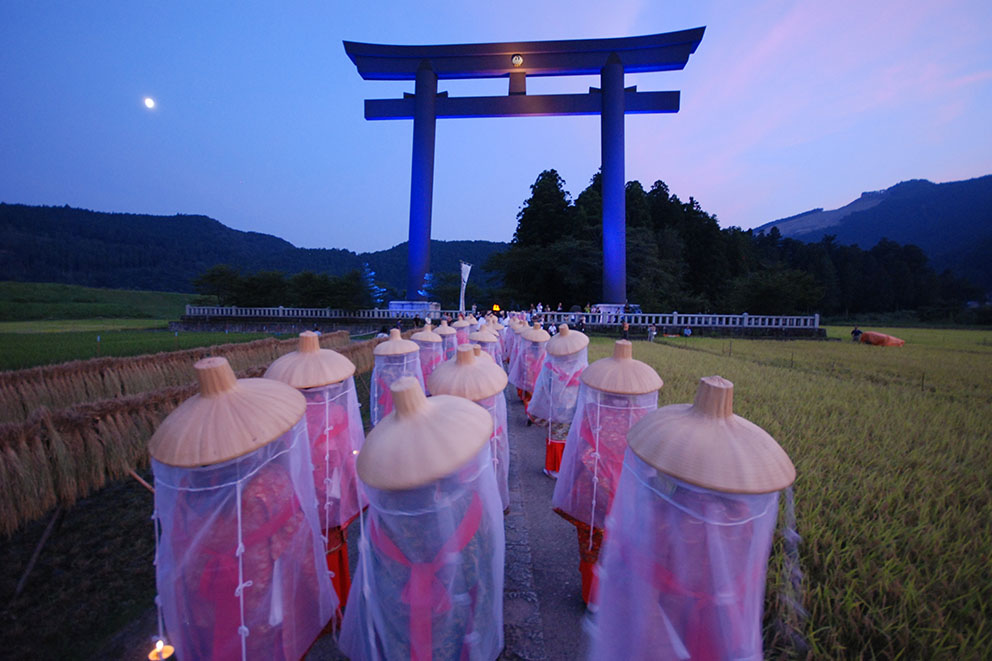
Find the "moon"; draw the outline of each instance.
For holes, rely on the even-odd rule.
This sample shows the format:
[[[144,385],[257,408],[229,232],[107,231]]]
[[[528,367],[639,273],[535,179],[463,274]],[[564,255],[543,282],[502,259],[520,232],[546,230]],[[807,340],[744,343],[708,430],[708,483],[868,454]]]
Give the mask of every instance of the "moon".
[[[147,109],[155,109],[156,103],[154,99],[150,97],[146,97],[142,100],[144,104]]]

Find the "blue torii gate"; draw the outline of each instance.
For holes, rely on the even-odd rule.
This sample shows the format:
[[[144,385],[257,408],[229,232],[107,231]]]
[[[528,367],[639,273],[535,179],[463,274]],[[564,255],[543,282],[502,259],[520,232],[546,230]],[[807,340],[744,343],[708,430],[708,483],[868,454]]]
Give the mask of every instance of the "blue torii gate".
[[[682,70],[702,38],[705,27],[682,31],[625,38],[426,46],[386,45],[344,42],[345,51],[364,80],[415,80],[415,94],[405,93],[402,99],[365,100],[365,119],[414,119],[407,285],[407,299],[420,301],[425,275],[429,270],[429,258],[436,118],[577,115],[601,114],[603,229],[603,303],[624,304],[626,297],[624,113],[673,113],[679,111],[679,91],[643,92],[624,87],[624,73]],[[601,75],[601,89],[591,88],[586,94],[526,95],[526,76]],[[509,78],[508,96],[452,97],[437,91],[438,79],[500,78]]]

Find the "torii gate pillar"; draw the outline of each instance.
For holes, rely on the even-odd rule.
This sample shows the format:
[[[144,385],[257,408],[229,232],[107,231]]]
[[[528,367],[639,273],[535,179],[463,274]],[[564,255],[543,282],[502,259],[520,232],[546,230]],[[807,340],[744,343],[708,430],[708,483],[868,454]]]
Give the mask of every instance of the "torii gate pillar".
[[[426,300],[426,296],[420,293],[424,286],[424,278],[430,267],[430,247],[436,125],[437,76],[432,69],[429,62],[424,60],[417,69],[415,83],[414,118],[412,156],[407,282],[407,300],[412,301]]]
[[[616,53],[612,52],[601,72],[602,98],[601,125],[603,273],[603,303],[622,304],[626,302],[625,177],[624,71],[623,65]]]

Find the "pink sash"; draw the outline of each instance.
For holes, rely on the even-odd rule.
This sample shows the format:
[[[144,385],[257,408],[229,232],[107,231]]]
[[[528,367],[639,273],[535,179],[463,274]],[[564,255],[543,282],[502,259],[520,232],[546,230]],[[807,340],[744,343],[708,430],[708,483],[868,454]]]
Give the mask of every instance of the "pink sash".
[[[482,503],[476,492],[465,515],[452,536],[442,547],[431,562],[415,563],[408,560],[394,542],[380,532],[374,521],[370,528],[371,542],[390,559],[410,568],[410,576],[401,593],[401,602],[410,606],[409,626],[411,658],[415,661],[426,661],[432,658],[432,615],[447,613],[451,608],[450,595],[435,574],[448,563],[448,556],[463,549],[477,532],[482,517]]]

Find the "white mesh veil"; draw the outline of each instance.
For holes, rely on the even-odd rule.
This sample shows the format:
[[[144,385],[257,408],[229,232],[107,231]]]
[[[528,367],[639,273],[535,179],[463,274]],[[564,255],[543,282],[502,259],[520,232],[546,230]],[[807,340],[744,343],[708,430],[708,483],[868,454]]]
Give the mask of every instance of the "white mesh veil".
[[[324,561],[305,426],[302,420],[280,438],[247,455],[212,466],[193,468],[173,467],[153,460],[157,532],[156,571],[158,598],[168,636],[179,658],[270,659],[297,659],[303,655],[336,609],[337,602]]]
[[[457,333],[451,333],[449,334],[442,335],[442,344],[444,357],[443,360],[448,360],[454,357],[458,344]]]
[[[540,342],[533,342],[520,337],[518,341],[518,359],[511,364],[511,370],[508,376],[510,382],[518,388],[527,392],[533,392],[538,374],[544,361],[547,340]]]
[[[752,495],[719,493],[690,485],[655,470],[627,449],[619,490],[609,517],[599,573],[599,607],[591,633],[591,658],[762,659],[761,624],[767,564],[778,510],[778,493]]]
[[[505,353],[505,357],[507,364],[508,375],[512,374],[520,357],[520,348],[523,341],[519,334],[514,329],[509,329],[506,334],[507,342],[507,350]],[[515,383],[510,378],[510,384]]]
[[[424,383],[426,384],[430,375],[436,366],[444,360],[444,342],[431,342],[414,339],[412,340],[419,346],[419,357],[422,373]]]
[[[588,366],[587,347],[577,352],[563,356],[546,355],[536,382],[531,401],[528,406],[528,413],[552,423],[570,423],[574,414],[577,399],[581,373]]]
[[[491,357],[497,365],[502,365],[502,353],[499,340],[495,342],[480,342],[479,344],[483,350]]]
[[[404,354],[376,355],[370,389],[370,411],[371,421],[373,426],[392,411],[393,407],[392,395],[389,386],[398,379],[404,376],[411,376],[417,379],[424,390],[424,378],[420,363],[419,350]]]
[[[553,495],[553,506],[575,519],[596,528],[604,528],[605,518],[613,499],[619,480],[626,448],[626,435],[631,426],[647,413],[657,408],[658,391],[635,395],[622,395],[606,393],[580,383],[576,409],[566,443],[559,474]]]
[[[364,432],[353,377],[336,384],[303,390],[306,401],[306,420],[321,527],[324,532],[334,527],[346,527],[365,504],[360,494],[355,466],[356,455],[364,441]]]
[[[366,487],[370,504],[367,516],[366,532],[360,544],[360,557],[341,631],[339,648],[352,659],[495,659],[503,646],[503,574],[505,545],[502,513],[488,443],[469,463],[455,473],[422,487],[395,492]]]
[[[502,390],[491,397],[476,402],[489,412],[493,420],[493,433],[490,440],[490,447],[494,471],[503,511],[509,506],[508,480],[509,460],[510,456],[508,438],[506,399]]]

